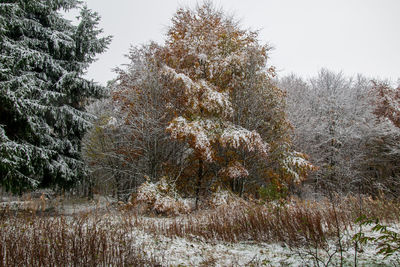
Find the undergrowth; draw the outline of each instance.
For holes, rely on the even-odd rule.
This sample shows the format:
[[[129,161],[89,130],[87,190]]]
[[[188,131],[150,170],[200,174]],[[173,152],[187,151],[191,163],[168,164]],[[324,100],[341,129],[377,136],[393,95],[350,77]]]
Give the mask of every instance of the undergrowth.
[[[136,246],[135,237],[126,229],[120,227],[124,224],[115,223],[107,216],[100,216],[94,213],[89,213],[66,217],[62,216],[53,217],[45,216],[38,216],[34,214],[11,214],[3,212],[0,222],[1,226],[0,235],[0,266],[161,266],[156,258],[149,254],[141,247]]]
[[[240,205],[231,202],[224,205],[220,205],[212,209],[200,211],[186,216],[175,217],[165,222],[150,221],[141,226],[147,231],[165,235],[171,237],[175,236],[187,238],[201,238],[208,241],[216,240],[230,242],[251,241],[266,242],[281,242],[291,245],[300,246],[311,242],[321,244],[337,235],[337,231],[352,231],[355,226],[354,222],[362,213],[370,217],[375,217],[388,222],[398,222],[400,214],[400,207],[396,201],[390,201],[374,200],[370,198],[359,199],[354,197],[349,197],[344,199],[337,198],[332,200],[312,201],[305,201],[297,199],[293,199],[286,203],[268,203],[261,205],[256,203],[240,201]]]
[[[68,216],[33,212],[15,213],[4,209],[0,214],[0,266],[162,266],[166,260],[147,252],[143,244],[136,239],[135,231],[142,231],[153,236],[180,237],[191,240],[200,240],[210,242],[228,242],[233,243],[245,241],[272,243],[276,242],[284,244],[292,249],[303,247],[310,247],[309,254],[319,260],[318,250],[330,248],[329,240],[336,240],[334,253],[340,253],[345,245],[340,237],[346,232],[356,233],[359,226],[355,222],[360,215],[376,218],[385,223],[399,223],[400,209],[397,201],[377,200],[362,198],[348,197],[317,201],[307,201],[292,199],[286,202],[259,203],[232,198],[225,198],[216,205],[189,214],[166,218],[147,217],[139,214],[129,205],[103,213],[95,211]]]

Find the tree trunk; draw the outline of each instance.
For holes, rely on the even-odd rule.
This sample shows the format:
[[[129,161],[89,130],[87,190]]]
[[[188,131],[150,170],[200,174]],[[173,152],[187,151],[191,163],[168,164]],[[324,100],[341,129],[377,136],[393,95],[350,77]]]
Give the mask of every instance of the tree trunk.
[[[196,190],[196,194],[195,207],[196,211],[198,209],[198,205],[200,192],[203,176],[203,160],[201,159],[199,159],[199,165],[197,181]]]

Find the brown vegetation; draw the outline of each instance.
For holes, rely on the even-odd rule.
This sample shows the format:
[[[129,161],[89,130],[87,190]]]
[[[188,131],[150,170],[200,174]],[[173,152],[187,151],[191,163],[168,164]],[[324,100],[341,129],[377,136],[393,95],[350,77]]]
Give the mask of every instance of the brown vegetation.
[[[15,214],[3,209],[1,214],[0,249],[1,266],[46,266],[50,265],[63,266],[69,265],[78,266],[154,266],[162,262],[153,255],[147,253],[136,239],[135,231],[144,231],[152,236],[160,235],[212,242],[224,241],[233,243],[243,241],[270,242],[281,242],[291,247],[310,246],[324,247],[327,241],[335,239],[341,233],[356,231],[354,221],[361,214],[391,223],[397,223],[400,213],[400,207],[396,201],[386,201],[363,198],[348,197],[343,199],[336,198],[331,200],[309,201],[294,199],[286,203],[268,204],[240,201],[239,205],[233,197],[226,203],[207,210],[198,211],[188,215],[173,218],[155,219],[139,216],[133,209],[113,210],[106,213],[93,212],[70,216],[50,216],[43,213],[39,215],[27,212]]]
[[[285,204],[257,204],[240,200],[239,206],[231,202],[213,209],[199,212],[183,217],[177,217],[165,223],[151,221],[143,225],[144,230],[173,237],[174,236],[189,238],[202,238],[208,241],[216,241],[237,242],[250,240],[260,242],[281,242],[292,245],[303,245],[308,243],[321,244],[337,235],[338,230],[341,232],[353,230],[355,220],[362,214],[389,222],[398,222],[400,211],[400,207],[397,202],[393,201],[374,200],[370,198],[347,197],[343,199],[336,198],[331,201],[327,199],[320,201],[308,201],[293,199]]]

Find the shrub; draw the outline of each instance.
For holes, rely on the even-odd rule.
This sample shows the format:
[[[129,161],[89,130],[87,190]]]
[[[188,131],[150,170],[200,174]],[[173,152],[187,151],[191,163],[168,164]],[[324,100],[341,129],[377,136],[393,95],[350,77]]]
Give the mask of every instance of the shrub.
[[[239,207],[247,204],[247,202],[243,199],[231,192],[226,190],[222,190],[218,188],[218,190],[211,195],[206,203],[209,207],[213,208],[222,207],[220,206]]]
[[[189,213],[191,210],[190,206],[187,200],[184,200],[177,192],[174,184],[168,182],[166,177],[162,177],[158,182],[154,183],[148,181],[144,182],[140,187],[139,185],[138,191],[135,202],[136,205],[144,204],[146,211],[168,216],[171,215],[176,215]]]

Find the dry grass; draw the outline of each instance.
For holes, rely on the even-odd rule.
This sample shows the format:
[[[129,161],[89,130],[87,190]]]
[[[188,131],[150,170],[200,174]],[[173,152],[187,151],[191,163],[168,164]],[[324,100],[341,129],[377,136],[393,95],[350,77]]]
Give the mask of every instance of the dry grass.
[[[341,199],[337,198],[332,202],[327,200],[321,201],[305,201],[293,199],[288,203],[284,205],[267,204],[263,205],[252,203],[237,205],[223,205],[211,210],[203,211],[187,216],[178,217],[165,222],[155,221],[149,221],[144,224],[137,225],[152,233],[156,233],[171,237],[177,236],[187,238],[201,238],[208,241],[215,241],[238,242],[243,241],[272,242],[282,242],[294,246],[299,246],[307,244],[323,244],[328,240],[336,237],[339,233],[351,230],[355,227],[354,221],[362,214],[389,222],[399,222],[400,206],[398,202],[392,201],[374,200],[370,198],[359,199],[352,197]]]
[[[376,217],[383,221],[394,223],[399,222],[400,206],[397,201],[375,200],[368,198],[361,198],[348,197],[331,201],[305,201],[294,199],[284,204],[260,204],[251,202],[229,203],[187,215],[173,218],[156,219],[137,215],[133,209],[114,210],[103,213],[92,212],[69,216],[40,213],[17,213],[4,210],[0,213],[0,266],[160,266],[163,261],[147,253],[141,243],[136,241],[135,231],[142,230],[155,236],[180,237],[195,240],[200,239],[207,242],[222,241],[235,243],[243,241],[266,242],[283,242],[291,247],[310,246],[323,246],[330,240],[337,238],[339,234],[355,228],[354,220],[361,214],[371,217]],[[215,259],[211,258],[204,261],[204,265],[212,265]]]
[[[70,217],[59,216],[53,217],[30,215],[15,215],[4,212],[1,217],[0,246],[0,266],[159,266],[157,260],[151,255],[147,255],[143,248],[135,246],[135,237],[129,234],[128,229],[121,228],[122,224],[112,222],[108,217],[95,214],[82,214]]]

